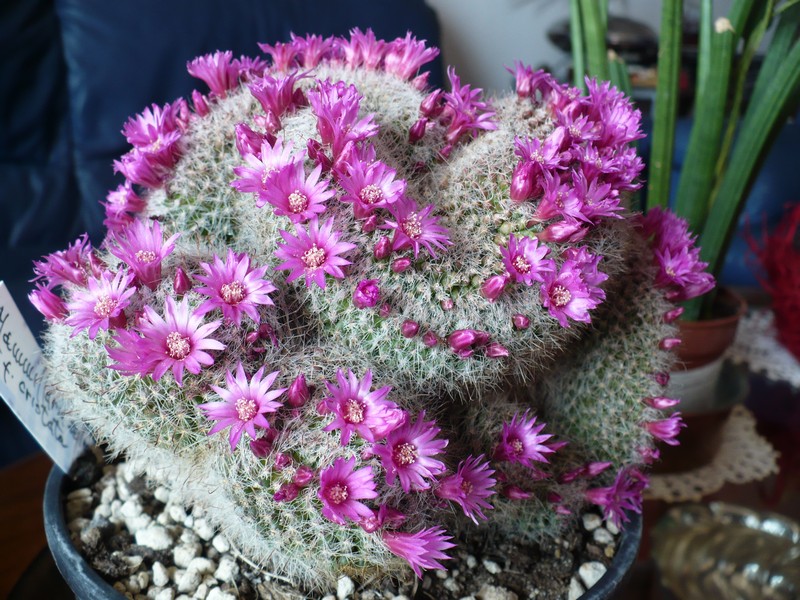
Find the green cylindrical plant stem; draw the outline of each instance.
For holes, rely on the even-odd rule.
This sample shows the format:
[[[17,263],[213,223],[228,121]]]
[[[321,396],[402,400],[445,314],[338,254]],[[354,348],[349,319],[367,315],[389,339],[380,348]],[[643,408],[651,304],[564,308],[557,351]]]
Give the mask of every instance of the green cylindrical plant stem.
[[[600,80],[610,80],[606,44],[606,30],[603,24],[602,15],[598,0],[579,0],[586,47],[587,69],[589,75]]]
[[[709,214],[707,223],[700,238],[701,258],[709,263],[712,273],[716,274],[720,272],[723,257],[731,238],[734,223],[740,212],[755,177],[755,170],[768,149],[765,143],[774,133],[775,128],[782,125],[786,105],[797,93],[800,86],[800,41],[796,41],[764,93],[763,100],[757,105],[751,103],[744,117],[729,164],[717,195],[725,201],[715,202]]]
[[[627,69],[626,63],[613,51],[609,50],[608,56],[611,79],[612,84],[628,96],[631,96],[632,90],[630,79]]]
[[[763,6],[762,12],[749,37],[746,39],[744,49],[738,63],[736,77],[733,89],[733,99],[728,116],[722,143],[715,170],[715,189],[718,185],[720,178],[724,172],[725,165],[731,149],[735,132],[737,128],[744,96],[745,83],[754,57],[772,20],[774,5],[774,0],[767,0]],[[709,206],[714,203],[715,195],[713,190],[709,197]]]
[[[713,29],[713,0],[701,0],[700,14],[697,69],[695,91],[695,97],[696,99],[704,96],[706,83],[711,71],[711,40]]]
[[[669,201],[670,185],[679,89],[680,54],[682,25],[683,0],[664,0],[663,4],[659,46],[658,69],[658,80],[654,110],[655,110],[648,188],[648,206],[659,206],[666,207]]]
[[[570,0],[570,34],[573,65],[573,85],[586,93],[586,86],[584,78],[586,73],[585,60],[584,34],[579,0]]]
[[[782,12],[786,5],[775,11],[778,18],[777,26],[762,63],[751,94],[750,102],[756,104],[761,103],[764,92],[787,55],[796,36],[800,22],[800,3]]]

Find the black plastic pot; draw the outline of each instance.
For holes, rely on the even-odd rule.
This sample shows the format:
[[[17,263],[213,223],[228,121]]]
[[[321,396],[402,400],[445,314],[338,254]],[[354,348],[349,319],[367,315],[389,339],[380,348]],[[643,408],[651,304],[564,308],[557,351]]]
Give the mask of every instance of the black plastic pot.
[[[46,485],[43,504],[45,531],[49,547],[57,567],[62,576],[73,592],[78,600],[124,600],[124,596],[119,593],[96,572],[91,567],[73,545],[64,514],[64,488],[68,480],[57,466],[51,470]],[[630,521],[623,532],[614,560],[603,577],[580,598],[584,600],[603,600],[611,597],[622,581],[634,562],[642,534],[642,520],[639,514],[632,513]]]

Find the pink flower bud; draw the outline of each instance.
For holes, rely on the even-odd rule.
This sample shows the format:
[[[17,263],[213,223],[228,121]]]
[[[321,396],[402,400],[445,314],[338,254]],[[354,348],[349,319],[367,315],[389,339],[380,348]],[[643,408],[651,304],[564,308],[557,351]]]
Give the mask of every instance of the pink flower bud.
[[[323,171],[328,171],[331,169],[332,165],[331,159],[327,156],[321,143],[317,140],[312,138],[307,141],[307,154],[310,160],[321,166]]]
[[[275,455],[273,469],[276,471],[281,471],[290,465],[291,465],[292,461],[291,457],[284,453],[278,453]]]
[[[196,114],[202,117],[209,114],[209,110],[206,98],[202,93],[197,90],[193,90],[191,94],[194,110]]]
[[[308,101],[302,89],[298,88],[294,90],[292,97],[292,104],[296,107],[302,107],[308,105]]]
[[[392,252],[390,239],[384,236],[376,243],[373,249],[373,255],[376,260],[382,260],[389,257]]]
[[[424,90],[428,85],[428,80],[430,73],[429,71],[424,71],[412,79],[410,83],[416,89],[420,91]]]
[[[390,304],[386,303],[385,303],[380,307],[379,312],[379,317],[384,318],[388,317],[391,313],[392,309]]]
[[[526,200],[531,197],[534,187],[534,183],[533,174],[529,164],[525,162],[518,163],[513,172],[510,190],[510,195],[511,199],[517,202],[521,202]]]
[[[419,330],[419,325],[416,321],[410,320],[405,320],[401,326],[401,333],[404,337],[409,338],[413,338],[418,334]]]
[[[662,410],[670,408],[680,403],[680,399],[677,399],[665,397],[654,397],[650,398],[644,398],[645,403],[652,407],[656,409]]]
[[[258,332],[261,339],[269,339],[274,346],[278,347],[278,341],[277,336],[272,326],[267,323],[262,323],[259,327]]]
[[[569,445],[569,441],[565,440],[556,441],[551,443],[546,444],[554,453],[560,450]]]
[[[680,306],[682,307],[677,307],[668,311],[664,314],[663,319],[665,323],[672,323],[680,317],[684,311],[684,307]]]
[[[420,104],[420,114],[427,118],[434,119],[440,115],[443,109],[444,91],[438,88],[426,96]]]
[[[277,134],[282,128],[280,118],[271,111],[267,111],[265,115],[264,122],[264,130],[273,134]]]
[[[259,438],[250,441],[250,448],[254,455],[260,458],[266,458],[271,450],[275,438],[277,434],[277,430],[269,429],[266,434]]]
[[[293,483],[284,483],[276,493],[274,494],[273,499],[276,502],[285,502],[294,500],[297,496],[299,492],[299,488]]]
[[[260,340],[260,336],[258,332],[259,331],[252,331],[247,334],[245,339],[247,343],[251,345],[254,344]]]
[[[173,288],[175,293],[182,296],[191,290],[193,286],[190,279],[182,267],[178,267],[176,271],[173,283]]]
[[[376,214],[372,214],[362,221],[362,231],[365,233],[369,233],[377,229],[378,222],[378,218]]]
[[[548,502],[555,504],[561,503],[563,501],[563,497],[555,492],[550,492],[549,491],[546,497]]]
[[[380,299],[380,291],[377,279],[363,280],[357,284],[356,288],[353,294],[353,302],[356,307],[360,309],[371,308],[377,305]]]
[[[242,156],[249,154],[257,156],[260,156],[261,149],[264,139],[263,135],[252,130],[249,126],[244,123],[238,123],[235,127],[235,141],[237,149]]]
[[[611,462],[604,461],[602,462],[591,462],[586,465],[586,476],[591,478],[595,477],[613,465]]]
[[[88,257],[89,261],[90,269],[94,277],[99,279],[103,272],[107,271],[107,266],[94,252],[90,252]]]
[[[439,341],[439,339],[437,335],[431,331],[429,331],[424,334],[422,339],[424,344],[428,347],[433,347],[437,345]]]
[[[51,321],[59,321],[66,317],[69,313],[65,303],[59,296],[43,285],[39,284],[35,290],[29,293],[28,299],[41,314],[47,319]]]
[[[469,358],[473,356],[474,354],[474,350],[470,349],[465,349],[457,351],[456,350],[456,354],[458,358],[464,360]]]
[[[485,351],[485,355],[490,358],[500,358],[509,356],[509,352],[507,348],[497,342],[491,342],[487,347]]]
[[[671,350],[681,344],[681,340],[678,338],[665,338],[660,341],[659,346],[662,350]]]
[[[301,465],[297,470],[293,478],[292,483],[300,488],[304,487],[313,480],[314,476],[314,471],[309,467],[305,465]]]
[[[301,372],[293,381],[290,385],[287,391],[287,401],[289,405],[295,408],[301,407],[311,398],[311,392],[306,382],[305,375]]]
[[[642,447],[638,450],[644,464],[652,464],[660,459],[660,450],[657,448],[650,448]]]
[[[423,138],[426,132],[427,127],[428,119],[423,117],[417,121],[410,127],[409,132],[408,140],[409,144],[413,144],[417,142]]]
[[[475,343],[477,336],[476,330],[466,329],[457,330],[450,334],[447,339],[448,344],[453,351],[458,352],[462,350],[470,349]]]
[[[514,327],[519,330],[523,330],[527,329],[530,325],[530,320],[527,316],[518,313],[512,316],[512,322]]]
[[[493,275],[486,279],[481,287],[481,293],[489,302],[493,302],[503,294],[509,279],[507,275]]]
[[[476,330],[475,332],[474,330],[475,338],[474,346],[478,347],[482,347],[489,343],[491,338],[489,334],[484,331]]]
[[[501,489],[501,494],[505,497],[512,500],[523,500],[527,499],[531,497],[530,493],[523,490],[517,486],[509,484],[505,486]]]
[[[550,224],[547,228],[536,236],[541,241],[562,243],[567,242],[572,243],[576,243],[582,240],[589,231],[589,227],[577,221],[571,221],[563,220]]]
[[[670,373],[666,372],[659,372],[654,374],[654,378],[657,383],[663,387],[665,387],[669,384],[670,378]]]
[[[411,267],[412,263],[411,259],[407,257],[402,257],[394,260],[391,264],[391,268],[393,272],[397,273],[401,273],[405,271]]]

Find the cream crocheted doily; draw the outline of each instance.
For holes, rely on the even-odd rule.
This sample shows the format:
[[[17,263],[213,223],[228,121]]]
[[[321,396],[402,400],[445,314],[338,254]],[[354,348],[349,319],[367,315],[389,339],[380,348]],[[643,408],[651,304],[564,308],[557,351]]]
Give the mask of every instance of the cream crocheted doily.
[[[800,362],[777,340],[774,323],[774,315],[770,309],[754,309],[743,317],[739,324],[734,344],[729,348],[727,355],[734,363],[746,365],[751,371],[764,374],[768,378],[774,381],[787,381],[792,387],[800,389]]]
[[[762,479],[778,472],[777,459],[779,454],[768,441],[757,433],[755,419],[750,411],[743,406],[735,406],[724,426],[721,444],[716,456],[711,463],[693,470],[679,473],[651,475],[650,486],[645,492],[645,499],[657,499],[669,502],[700,501],[702,497],[717,491],[726,483],[741,484]]]

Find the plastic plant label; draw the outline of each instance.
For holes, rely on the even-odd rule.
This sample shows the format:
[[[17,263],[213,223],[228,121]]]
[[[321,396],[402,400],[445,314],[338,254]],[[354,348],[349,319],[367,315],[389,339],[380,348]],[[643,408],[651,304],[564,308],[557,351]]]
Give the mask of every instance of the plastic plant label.
[[[88,435],[66,420],[57,403],[56,393],[47,386],[45,366],[41,350],[4,283],[0,280],[0,395],[54,462],[66,473],[75,459],[82,451],[89,441]]]

